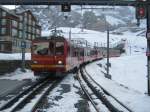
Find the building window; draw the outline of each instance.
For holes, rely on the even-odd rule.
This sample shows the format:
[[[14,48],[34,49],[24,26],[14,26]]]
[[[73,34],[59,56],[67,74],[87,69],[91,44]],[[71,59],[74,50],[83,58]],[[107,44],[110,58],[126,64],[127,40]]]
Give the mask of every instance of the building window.
[[[17,47],[20,47],[20,42],[21,41],[17,40]]]
[[[18,42],[18,47],[21,47],[21,41]]]
[[[2,17],[2,10],[0,8],[0,17]]]
[[[37,34],[36,33],[36,38],[39,38],[41,36]]]
[[[35,26],[35,21],[31,22],[33,23],[33,26]]]
[[[28,32],[32,32],[31,27],[32,26],[28,26]]]
[[[32,25],[32,21],[33,20],[29,19],[29,25]]]
[[[15,44],[14,39],[12,42],[13,47]]]
[[[35,34],[35,29],[36,28],[32,27],[32,33]]]
[[[2,35],[6,34],[6,28],[1,28],[1,33]]]
[[[7,23],[6,19],[1,19],[1,23],[2,25],[6,25],[6,21]]]
[[[21,34],[23,34],[22,31],[19,31],[19,38],[22,38],[23,35]]]
[[[25,31],[28,31],[28,26],[27,25],[24,26],[25,28],[24,27]]]
[[[28,33],[25,33],[25,37],[27,40],[28,36]]]
[[[12,29],[12,36],[17,36],[17,30],[16,29]]]
[[[31,39],[31,35],[32,36],[30,33],[28,39]]]
[[[30,48],[31,46],[32,45],[28,42],[26,42],[26,48]]]
[[[35,39],[35,35],[32,35],[32,40]]]
[[[40,30],[38,29],[36,29],[36,33],[39,34],[40,34]]]
[[[16,39],[16,48],[18,45],[18,41]]]
[[[23,22],[23,16],[19,16],[21,22],[22,20]]]
[[[19,26],[18,25],[17,21],[13,20],[12,23],[13,26],[15,27]]]
[[[19,29],[23,29],[23,24],[21,23],[19,23]]]
[[[4,11],[2,11],[2,16],[5,17],[6,16],[6,12]]]
[[[29,15],[29,25],[32,25],[32,17],[33,16]]]
[[[17,40],[13,40],[13,46],[17,46]]]
[[[27,13],[24,13],[24,14],[27,19]]]
[[[29,15],[29,19],[33,18],[32,17],[30,13]]]
[[[25,16],[24,20],[26,24],[27,22],[27,18]]]

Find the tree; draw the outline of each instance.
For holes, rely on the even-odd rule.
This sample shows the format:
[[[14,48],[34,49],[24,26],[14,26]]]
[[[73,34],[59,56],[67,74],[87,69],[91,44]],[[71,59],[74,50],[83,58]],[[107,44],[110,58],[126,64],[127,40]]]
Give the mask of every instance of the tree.
[[[94,26],[95,23],[97,23],[97,16],[95,15],[96,14],[91,11],[86,11],[85,13],[84,11],[83,17],[83,21],[82,19],[83,25],[83,27],[87,29],[89,29]]]

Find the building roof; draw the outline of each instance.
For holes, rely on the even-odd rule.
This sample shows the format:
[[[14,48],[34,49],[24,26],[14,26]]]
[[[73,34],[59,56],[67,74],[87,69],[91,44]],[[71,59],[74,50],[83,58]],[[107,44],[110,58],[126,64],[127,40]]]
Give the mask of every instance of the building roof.
[[[21,15],[25,13],[30,13],[30,14],[34,19],[36,22],[37,20],[33,13],[29,10],[24,10],[26,11],[21,11],[17,12],[17,15]]]
[[[11,15],[18,17],[15,13],[15,11],[13,10],[9,10],[9,9],[4,7],[0,5],[0,9],[4,10],[5,11]]]
[[[17,14],[15,10],[9,10],[9,9],[4,7],[0,5],[0,9],[4,10],[5,11],[11,15],[17,17],[15,18],[19,18],[19,15],[21,15],[25,13],[29,13],[36,22],[36,27],[41,29],[41,26],[39,24],[37,19],[34,15],[30,10],[26,10],[21,12],[21,11],[18,13]]]

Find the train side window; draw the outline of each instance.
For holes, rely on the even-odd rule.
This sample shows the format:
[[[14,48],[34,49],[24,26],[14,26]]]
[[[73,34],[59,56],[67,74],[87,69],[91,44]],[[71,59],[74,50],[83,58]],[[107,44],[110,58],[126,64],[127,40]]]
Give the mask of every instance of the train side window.
[[[78,51],[75,49],[73,52],[73,57],[77,57],[78,55]]]
[[[84,50],[81,50],[80,52],[80,56],[84,56]]]
[[[67,47],[67,52],[68,54],[66,55],[71,56],[70,46]]]
[[[86,56],[90,56],[90,49],[86,49],[86,50],[85,53],[86,51]]]

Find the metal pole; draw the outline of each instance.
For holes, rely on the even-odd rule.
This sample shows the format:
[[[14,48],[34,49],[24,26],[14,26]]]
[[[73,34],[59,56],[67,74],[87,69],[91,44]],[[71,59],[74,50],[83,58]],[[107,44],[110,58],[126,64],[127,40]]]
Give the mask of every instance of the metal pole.
[[[129,46],[130,48],[130,56],[131,54],[131,45]]]
[[[109,65],[110,67],[109,60],[109,25],[108,25],[106,20],[106,16],[104,14],[105,22],[105,28],[107,31],[107,72],[105,76],[107,78],[111,79],[111,75],[109,73]]]
[[[71,47],[72,49],[71,44],[72,46],[71,39],[71,28],[70,26],[69,37],[70,47],[70,58],[72,53],[71,52],[72,52]],[[71,63],[71,60],[70,61]]]
[[[147,56],[147,73],[148,75],[147,76],[149,76],[147,77],[148,78],[148,86],[147,87],[148,87],[148,94],[150,96],[150,55]],[[150,32],[150,5],[147,5],[147,33]],[[150,51],[150,40],[149,39],[147,39],[147,49],[149,50],[147,52],[148,52],[148,55]],[[147,1],[150,1],[150,0],[147,0]],[[147,37],[148,38],[148,37]]]
[[[21,45],[22,49],[22,70],[21,68],[22,72],[25,72],[25,37],[26,29],[25,16],[23,16],[23,33]]]
[[[85,31],[84,30],[83,17],[82,4],[81,6],[81,32]]]
[[[109,26],[107,24],[107,75],[109,78]]]

